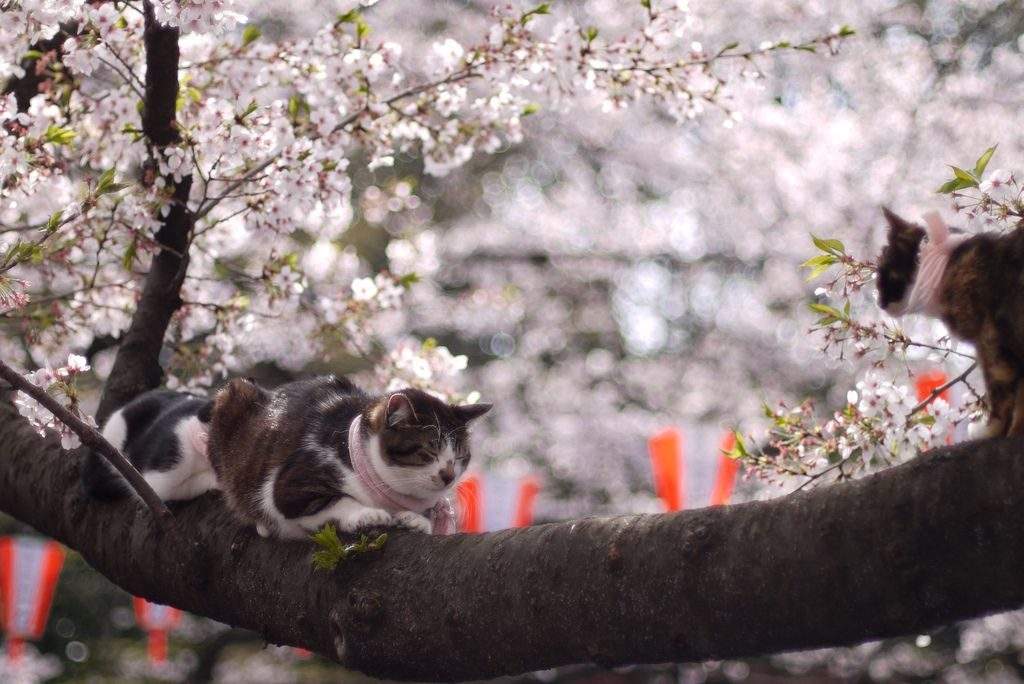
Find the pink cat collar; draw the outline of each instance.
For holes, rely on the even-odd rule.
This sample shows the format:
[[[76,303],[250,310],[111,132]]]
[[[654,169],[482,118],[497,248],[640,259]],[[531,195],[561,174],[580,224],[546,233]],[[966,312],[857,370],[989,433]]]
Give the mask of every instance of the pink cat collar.
[[[951,236],[948,227],[937,212],[931,212],[925,215],[927,227],[928,242],[920,245],[918,267],[909,293],[899,302],[890,306],[888,311],[897,316],[919,313],[941,318],[942,312],[939,299],[941,282],[952,253],[968,236],[962,235]]]
[[[433,504],[429,502],[397,491],[385,483],[374,466],[365,448],[360,433],[362,415],[357,415],[350,425],[348,439],[349,451],[354,472],[365,490],[369,493],[375,505],[392,513],[403,511],[424,512],[431,521],[433,534],[445,535],[455,533],[455,516],[451,501],[445,497]]]

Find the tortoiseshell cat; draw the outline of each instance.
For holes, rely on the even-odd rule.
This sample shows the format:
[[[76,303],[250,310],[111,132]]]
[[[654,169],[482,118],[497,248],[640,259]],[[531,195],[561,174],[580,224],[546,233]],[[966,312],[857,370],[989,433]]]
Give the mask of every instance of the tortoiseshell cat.
[[[1024,435],[1024,228],[1004,235],[982,234],[971,236],[950,233],[949,228],[935,211],[925,216],[927,229],[903,219],[887,209],[882,209],[889,224],[888,242],[879,259],[877,286],[881,308],[896,316],[919,313],[941,319],[953,335],[974,344],[987,389],[990,416],[986,436]]]

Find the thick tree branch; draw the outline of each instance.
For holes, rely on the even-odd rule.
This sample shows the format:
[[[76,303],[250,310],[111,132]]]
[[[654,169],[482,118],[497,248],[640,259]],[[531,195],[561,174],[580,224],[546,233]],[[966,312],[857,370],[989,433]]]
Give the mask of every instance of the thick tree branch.
[[[152,260],[135,314],[120,346],[97,412],[97,418],[101,423],[115,410],[139,394],[160,385],[164,377],[159,357],[166,331],[174,313],[181,305],[180,291],[188,266],[188,250],[195,219],[187,207],[192,181],[191,175],[179,181],[167,179],[173,190],[169,211],[155,237],[161,248]],[[142,123],[144,133],[155,155],[164,147],[176,143],[180,138],[175,116],[175,105],[178,93],[179,30],[156,22],[151,2],[146,2],[144,38],[147,65]]]
[[[841,645],[926,630],[944,623],[1024,605],[1024,441],[985,441],[937,450],[875,476],[770,501],[660,515],[581,520],[489,534],[440,537],[395,532],[381,553],[344,564],[335,573],[314,572],[310,562],[312,544],[266,540],[236,524],[216,494],[178,507],[175,528],[161,535],[148,515],[135,515],[131,503],[103,505],[84,500],[77,483],[77,463],[52,444],[44,444],[25,422],[9,412],[0,416],[0,509],[78,550],[93,567],[130,592],[262,634],[273,642],[305,647],[375,676],[424,680],[477,679],[585,661],[608,665],[743,657],[785,650]]]
[[[102,455],[124,478],[150,509],[161,526],[166,526],[170,517],[170,512],[159,497],[130,462],[94,428],[63,406],[43,389],[31,383],[21,374],[0,360],[0,377],[8,382],[11,386],[27,395],[40,404],[67,426],[79,437],[83,445]]]

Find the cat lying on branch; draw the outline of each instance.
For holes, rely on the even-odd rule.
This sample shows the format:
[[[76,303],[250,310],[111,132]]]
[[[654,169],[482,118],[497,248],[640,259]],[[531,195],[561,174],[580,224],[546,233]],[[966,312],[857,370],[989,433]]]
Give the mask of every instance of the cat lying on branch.
[[[1024,435],[1024,228],[1005,235],[981,234],[971,236],[953,233],[937,213],[926,214],[927,229],[904,220],[887,209],[882,209],[889,224],[888,242],[879,259],[877,284],[880,304],[888,312],[897,316],[918,313],[941,319],[953,335],[970,342],[976,347],[986,386],[990,417],[986,430],[987,436]]]
[[[420,390],[408,389],[380,397],[368,396],[345,378],[322,376],[286,384],[271,392],[246,379],[233,379],[210,400],[164,390],[147,392],[112,414],[103,429],[103,436],[126,455],[163,500],[187,500],[213,489],[222,490],[230,510],[264,536],[303,538],[329,521],[347,533],[363,528],[397,525],[429,533],[453,533],[455,522],[449,496],[471,459],[468,425],[491,409],[491,404],[450,405]],[[103,500],[127,495],[129,489],[119,475],[93,453],[82,470],[83,486],[92,497]]]

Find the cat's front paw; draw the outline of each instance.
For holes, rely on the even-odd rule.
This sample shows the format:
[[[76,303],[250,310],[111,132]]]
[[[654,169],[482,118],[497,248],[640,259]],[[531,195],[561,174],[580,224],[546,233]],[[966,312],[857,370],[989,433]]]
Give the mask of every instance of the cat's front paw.
[[[391,525],[394,520],[391,514],[382,509],[367,507],[353,513],[340,517],[337,521],[338,526],[342,531],[353,532],[361,529],[377,527],[383,527]]]
[[[429,535],[432,531],[432,524],[430,520],[421,514],[411,511],[402,511],[394,515],[395,524],[410,530],[422,532]]]

